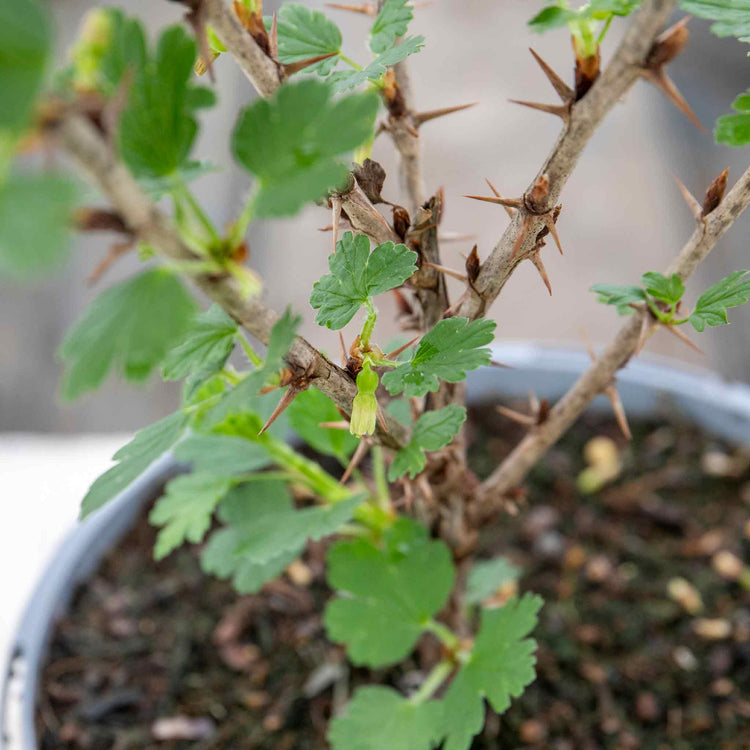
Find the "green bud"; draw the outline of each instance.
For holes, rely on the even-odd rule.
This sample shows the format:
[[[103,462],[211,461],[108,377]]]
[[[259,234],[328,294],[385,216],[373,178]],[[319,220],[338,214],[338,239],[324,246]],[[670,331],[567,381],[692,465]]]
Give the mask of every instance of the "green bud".
[[[375,394],[379,383],[378,375],[372,369],[369,361],[365,360],[363,367],[357,377],[356,381],[358,392],[354,399],[350,424],[350,432],[356,436],[369,435],[374,433],[377,421],[377,414],[378,406]]]
[[[74,88],[85,91],[97,91],[99,82],[99,71],[102,59],[110,43],[113,25],[112,15],[109,9],[98,8],[86,13],[78,40],[72,49],[72,57],[74,73]]]

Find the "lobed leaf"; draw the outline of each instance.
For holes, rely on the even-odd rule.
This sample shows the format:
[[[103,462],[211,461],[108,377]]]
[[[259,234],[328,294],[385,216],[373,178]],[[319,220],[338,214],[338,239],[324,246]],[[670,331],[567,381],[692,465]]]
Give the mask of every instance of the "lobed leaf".
[[[738,96],[731,105],[737,114],[730,114],[719,117],[714,131],[715,141],[733,147],[740,147],[750,144],[750,90]]]
[[[441,739],[442,707],[436,700],[417,704],[403,698],[393,689],[382,686],[369,686],[357,689],[352,700],[348,703],[343,714],[333,719],[330,726],[329,737],[333,750],[429,750],[437,745]]]
[[[482,319],[473,321],[463,318],[455,317],[442,320],[422,338],[414,355],[410,361],[400,365],[383,376],[383,383],[392,395],[404,392],[405,397],[420,397],[439,388],[439,379],[449,382],[458,382],[465,379],[467,372],[490,363],[491,351],[487,346],[492,340],[496,322]]]
[[[34,0],[13,0],[0,3],[0,89],[3,93],[3,102],[0,108],[0,139],[4,130],[14,134],[22,130],[28,123],[32,107],[42,85],[51,47],[51,29],[49,11]]]
[[[413,10],[409,0],[386,0],[383,4],[370,31],[370,49],[377,54],[384,52],[393,46],[397,38],[405,35],[409,24],[413,17]]]
[[[337,244],[337,251],[329,256],[328,262],[331,273],[322,277],[314,286],[310,299],[311,306],[319,311],[316,317],[316,323],[337,330],[344,327],[367,300],[379,294],[402,285],[416,270],[417,254],[402,244],[396,245],[392,242],[381,244],[370,253],[370,240],[366,235],[347,232]]]
[[[464,662],[448,689],[442,702],[446,740],[443,750],[469,750],[473,736],[480,732],[484,723],[483,698],[487,699],[497,713],[503,713],[509,706],[512,697],[519,697],[535,677],[535,641],[526,637],[536,625],[538,612],[542,605],[541,597],[526,594],[520,600],[513,600],[501,608],[482,610],[480,629],[468,660]]]
[[[175,455],[178,460],[193,464],[194,471],[203,474],[231,477],[252,472],[266,467],[271,461],[262,445],[242,437],[219,434],[192,434],[182,441],[175,449]]]
[[[75,399],[87,391],[96,389],[114,368],[129,381],[144,381],[162,361],[167,352],[182,336],[187,329],[195,309],[193,300],[173,274],[163,269],[151,269],[112,287],[96,298],[65,339],[58,353],[65,366],[63,392],[64,398]]]
[[[676,273],[668,278],[657,272],[648,272],[642,275],[642,282],[645,288],[646,292],[654,298],[668,304],[673,305],[680,301],[685,291],[685,287],[681,278]]]
[[[385,532],[381,547],[366,539],[338,542],[328,553],[328,582],[339,594],[327,605],[324,618],[328,635],[333,641],[345,644],[351,661],[358,665],[377,667],[399,662],[411,651],[430,620],[446,603],[454,582],[455,572],[449,549],[443,542],[426,540],[421,526],[403,518],[395,527]]]
[[[176,477],[167,484],[165,494],[157,501],[149,515],[149,520],[152,525],[161,526],[154,550],[155,560],[161,560],[186,541],[197,543],[201,541],[210,527],[212,515],[219,502],[232,486],[231,478],[212,474],[194,473]]]
[[[284,3],[279,9],[277,15],[278,59],[283,65],[305,60],[321,55],[341,52],[342,34],[336,24],[319,11],[310,9],[303,5],[295,3]],[[306,73],[314,72],[324,76],[331,72],[338,62],[338,57],[332,57],[305,68]],[[271,19],[266,19],[266,26],[270,29]]]
[[[750,271],[744,270],[734,272],[704,292],[698,299],[689,319],[696,331],[701,332],[708,326],[728,325],[727,309],[744,304],[750,299]]]
[[[50,176],[11,176],[0,184],[0,274],[24,280],[34,275],[56,270],[67,257],[70,241],[71,218],[78,194],[75,184],[66,178]]]
[[[404,38],[400,43],[384,51],[361,70],[338,71],[332,74],[329,80],[337,92],[343,92],[371,81],[379,81],[386,72],[388,68],[393,66],[422,49],[426,40],[422,36]]]
[[[164,379],[175,380],[191,375],[206,378],[223,368],[235,344],[235,336],[238,330],[237,323],[218,306],[214,304],[208,310],[197,315],[180,343],[168,352],[162,366]]]
[[[595,284],[589,290],[598,295],[597,302],[615,306],[620,315],[627,315],[633,312],[631,305],[646,302],[647,296],[645,292],[641,287],[633,285],[621,285]]]
[[[699,17],[715,21],[711,26],[711,30],[716,36],[721,37],[733,36],[744,42],[750,42],[750,0],[680,0],[680,7],[686,12]]]
[[[81,520],[107,503],[134,481],[156,460],[175,444],[183,434],[189,419],[183,412],[177,412],[137,432],[132,441],[121,448],[113,457],[117,464],[98,477],[88,491],[82,502],[80,514]]]
[[[174,174],[186,163],[198,129],[194,110],[213,104],[214,98],[210,91],[190,84],[196,53],[195,42],[181,26],[171,26],[160,35],[155,57],[148,59],[137,71],[128,98],[128,103],[120,119],[119,144],[122,157],[136,177],[156,178]]]
[[[466,409],[458,404],[451,404],[441,409],[428,411],[421,415],[415,424],[409,444],[395,453],[393,462],[389,468],[388,477],[390,481],[394,481],[408,473],[412,479],[424,469],[426,462],[425,450],[435,451],[442,448],[448,444],[459,431],[466,418]]]
[[[342,183],[348,171],[346,164],[337,157],[352,151],[372,136],[378,101],[374,93],[354,94],[335,101],[331,100],[331,87],[310,77],[281,87],[272,98],[259,100],[242,112],[232,135],[232,149],[236,160],[257,178],[254,212],[257,217],[290,215],[296,212],[307,202],[315,200]]]

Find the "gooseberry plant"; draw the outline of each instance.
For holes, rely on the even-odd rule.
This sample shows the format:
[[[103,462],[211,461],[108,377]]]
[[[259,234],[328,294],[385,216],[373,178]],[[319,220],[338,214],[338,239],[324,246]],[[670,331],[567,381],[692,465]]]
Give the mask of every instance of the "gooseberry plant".
[[[330,599],[323,615],[328,635],[356,665],[380,670],[403,662],[424,639],[436,639],[440,648],[420,651],[424,678],[411,695],[384,683],[359,688],[330,724],[329,741],[336,750],[468,748],[483,726],[486,702],[501,714],[534,678],[534,628],[542,601],[532,593],[504,598],[496,594],[517,573],[505,559],[479,560],[478,529],[519,502],[521,484],[530,468],[600,392],[610,396],[625,432],[628,426],[614,386],[615,376],[657,328],[676,332],[687,322],[697,331],[728,322],[727,311],[750,298],[748,271],[733,272],[685,307],[685,280],[750,201],[750,171],[727,192],[726,171],[710,186],[702,205],[681,186],[697,225],[668,272],[647,271],[640,285],[595,285],[598,300],[631,317],[559,403],[516,417],[530,428],[524,440],[483,482],[471,473],[466,461],[464,388],[466,373],[491,364],[495,323],[483,317],[515,269],[524,259],[532,262],[552,292],[540,253],[551,237],[560,250],[558,197],[596,126],[640,77],[658,86],[693,120],[694,114],[666,75],[665,66],[684,48],[689,34],[684,19],[663,32],[675,0],[596,0],[575,9],[563,1],[548,3],[529,23],[534,32],[566,27],[572,36],[576,76],[571,86],[534,53],[562,103],[518,102],[561,118],[564,130],[522,197],[471,196],[505,208],[511,221],[483,262],[475,246],[466,256],[466,268],[458,272],[441,265],[439,230],[445,194],[424,187],[420,128],[432,119],[463,109],[464,104],[424,113],[414,108],[406,63],[426,42],[409,31],[415,9],[405,0],[340,6],[367,18],[367,54],[355,61],[342,52],[342,34],[332,18],[298,3],[283,3],[276,14],[264,17],[261,0],[184,0],[185,20],[150,39],[141,23],[115,7],[89,13],[63,67],[50,76],[52,37],[48,13],[38,0],[3,0],[0,7],[0,270],[21,279],[56,268],[66,256],[71,231],[109,231],[119,237],[92,272],[94,282],[125,252],[136,252],[145,269],[100,294],[60,346],[64,397],[75,399],[114,375],[138,383],[158,371],[165,380],[182,380],[182,404],[175,413],[138,432],[83,498],[82,518],[100,509],[168,450],[190,470],[169,481],[149,516],[158,533],[154,555],[159,560],[187,542],[201,545],[205,572],[231,580],[240,593],[257,592],[303,554],[310,541],[327,540]],[[353,322],[357,329],[338,366],[297,334],[301,316],[290,308],[280,315],[263,301],[263,281],[249,266],[248,232],[257,220],[290,217],[312,202],[331,217],[329,272],[311,284],[310,305],[318,325],[339,332]],[[233,157],[251,178],[246,199],[229,227],[218,228],[193,194],[192,181],[217,168],[193,155],[200,112],[217,104],[211,82],[235,60],[260,96],[238,113],[230,144]],[[750,7],[745,0],[680,0],[685,11],[715,20],[715,32],[750,41]],[[109,203],[92,207],[78,181],[62,171],[31,173],[18,158],[40,145],[61,150]],[[375,138],[388,135],[399,153],[408,207],[383,198],[392,191],[383,168],[371,158]],[[747,93],[717,125],[716,140],[733,147],[750,143]],[[409,341],[391,351],[379,337],[377,299],[392,294]],[[630,26],[604,69],[601,50],[613,21],[632,15]],[[341,465],[333,475],[287,438],[289,428],[314,451]],[[455,276],[466,288],[451,302],[444,277]]]

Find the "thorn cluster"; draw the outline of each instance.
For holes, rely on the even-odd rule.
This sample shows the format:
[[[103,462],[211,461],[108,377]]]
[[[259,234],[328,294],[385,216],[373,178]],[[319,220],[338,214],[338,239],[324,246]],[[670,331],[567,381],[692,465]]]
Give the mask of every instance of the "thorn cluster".
[[[576,91],[567,85],[562,79],[531,47],[530,51],[562,101],[562,104],[555,105],[512,99],[508,101],[514,103],[544,112],[558,116],[566,123],[568,122],[573,104],[577,101]]]

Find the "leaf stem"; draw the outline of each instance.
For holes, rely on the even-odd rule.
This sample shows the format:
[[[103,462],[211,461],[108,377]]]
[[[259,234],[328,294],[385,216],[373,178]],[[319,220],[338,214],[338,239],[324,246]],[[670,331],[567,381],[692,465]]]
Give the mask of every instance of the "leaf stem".
[[[212,243],[219,244],[221,239],[211,221],[205,213],[196,199],[179,174],[174,174],[172,181],[172,188],[171,193],[177,205],[178,212],[180,207],[184,210],[186,209],[191,213],[193,218],[209,237]]]
[[[347,56],[340,52],[339,56],[342,61],[349,65],[356,70],[360,71],[363,70],[363,66],[357,63]]]
[[[452,651],[456,651],[460,646],[460,640],[447,626],[433,619],[429,619],[425,625],[425,630],[434,634],[446,647]]]
[[[453,670],[454,664],[449,660],[443,660],[436,665],[430,672],[418,690],[408,701],[413,705],[419,705],[432,698]]]
[[[227,239],[230,251],[235,249],[240,246],[243,241],[248,228],[254,217],[256,192],[254,189],[249,192],[244,205],[237,219],[230,229]]]
[[[614,17],[614,14],[611,14],[605,22],[603,27],[600,33],[597,38],[597,46],[601,45],[610,27]]]
[[[366,300],[364,305],[368,313],[367,317],[364,323],[360,336],[360,342],[362,346],[362,350],[366,352],[369,348],[370,341],[377,319],[377,310],[369,297]]]
[[[242,347],[244,352],[251,364],[258,368],[263,367],[263,360],[254,350],[242,333],[238,332],[237,339]]]

